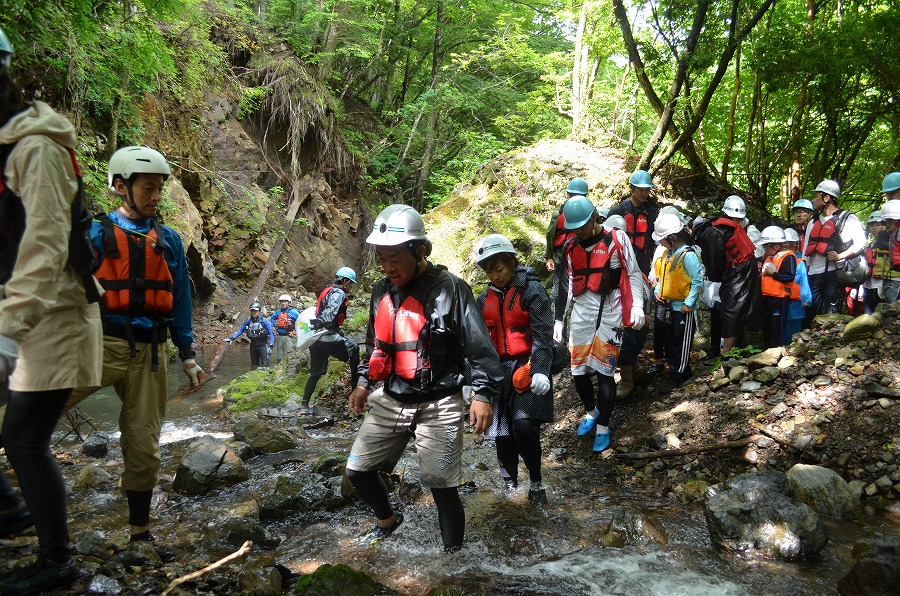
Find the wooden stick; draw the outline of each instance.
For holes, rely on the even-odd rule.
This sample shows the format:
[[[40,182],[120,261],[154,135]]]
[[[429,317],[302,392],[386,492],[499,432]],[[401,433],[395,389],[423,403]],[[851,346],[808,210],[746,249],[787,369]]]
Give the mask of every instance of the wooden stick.
[[[640,452],[617,454],[618,458],[638,460],[654,459],[661,458],[695,454],[713,450],[724,449],[729,449],[743,447],[760,439],[763,435],[755,434],[748,437],[734,441],[721,441],[716,443],[701,445],[694,447],[689,447],[651,452]]]
[[[162,593],[161,596],[166,596],[177,586],[197,578],[235,559],[240,557],[249,552],[252,542],[248,540],[235,552],[199,570],[173,580]]]

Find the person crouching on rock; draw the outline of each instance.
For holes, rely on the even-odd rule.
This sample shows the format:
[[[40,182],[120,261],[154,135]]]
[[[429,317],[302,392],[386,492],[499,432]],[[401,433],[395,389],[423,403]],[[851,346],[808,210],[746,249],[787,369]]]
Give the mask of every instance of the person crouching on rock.
[[[542,486],[540,428],[541,423],[553,421],[553,398],[550,374],[553,357],[552,332],[553,320],[549,296],[531,268],[519,267],[516,250],[507,238],[498,234],[491,234],[479,241],[475,248],[475,260],[488,276],[491,284],[476,300],[504,368],[504,381],[501,391],[491,403],[494,412],[493,423],[486,434],[495,438],[497,456],[507,495],[517,487],[519,458],[523,460],[529,473],[530,483],[528,500],[536,504],[546,503],[546,492]]]

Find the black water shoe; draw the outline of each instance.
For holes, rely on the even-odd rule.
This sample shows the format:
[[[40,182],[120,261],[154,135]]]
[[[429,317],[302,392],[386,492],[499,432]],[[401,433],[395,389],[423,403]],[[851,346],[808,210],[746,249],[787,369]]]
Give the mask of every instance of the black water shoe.
[[[0,581],[0,593],[21,595],[38,593],[50,590],[69,586],[77,580],[80,574],[73,557],[69,556],[56,561],[42,554],[37,563],[13,574],[10,578]]]
[[[393,521],[387,527],[378,524],[370,531],[360,539],[360,545],[367,547],[371,547],[377,542],[391,535],[403,522],[403,515],[399,512],[395,512]]]
[[[21,500],[18,508],[0,514],[0,536],[6,536],[18,534],[34,525],[30,512],[24,501],[25,500]]]

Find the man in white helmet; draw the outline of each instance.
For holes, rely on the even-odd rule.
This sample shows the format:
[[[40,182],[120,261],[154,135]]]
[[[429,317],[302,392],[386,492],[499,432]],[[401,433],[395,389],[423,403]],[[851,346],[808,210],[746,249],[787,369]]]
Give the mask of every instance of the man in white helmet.
[[[473,390],[469,418],[476,434],[485,432],[492,423],[491,400],[499,393],[505,377],[498,355],[468,284],[428,261],[424,223],[420,215],[411,206],[391,205],[380,213],[366,242],[374,246],[385,277],[374,284],[366,340],[367,353],[359,366],[359,380],[349,399],[349,409],[354,415],[368,411],[347,460],[347,476],[380,521],[361,541],[367,547],[392,534],[403,521],[402,513],[392,509],[386,487],[379,477],[379,470],[392,471],[410,440],[415,440],[422,485],[430,488],[437,508],[441,535],[445,552],[457,551],[463,543],[466,516],[457,490],[462,481],[462,454],[464,403],[462,393],[468,368]],[[378,382],[384,386],[372,392]]]
[[[810,286],[813,298],[812,306],[807,311],[806,328],[817,314],[835,314],[839,312],[842,293],[842,285],[838,279],[838,269],[844,267],[847,259],[864,254],[867,241],[865,231],[857,216],[839,208],[840,185],[834,180],[824,180],[814,189],[812,201],[815,209],[820,215],[807,227],[804,245],[804,252],[807,262]]]
[[[115,152],[109,162],[108,185],[121,201],[120,207],[94,223],[89,233],[102,261],[94,275],[106,291],[103,297],[104,350],[101,386],[75,389],[67,406],[72,407],[102,387],[113,386],[122,403],[120,426],[124,468],[120,482],[127,496],[132,541],[154,540],[149,531],[152,492],[158,481],[160,462],[159,439],[168,395],[166,341],[170,334],[192,388],[199,388],[206,376],[194,359],[192,320],[192,298],[183,243],[177,232],[157,220],[164,185],[171,171],[164,157],[154,149],[131,145]]]
[[[297,319],[300,315],[299,311],[291,306],[292,302],[292,297],[288,294],[282,294],[279,298],[279,307],[270,317],[270,321],[275,332],[275,349],[277,362],[279,362],[291,351],[296,344],[296,333],[295,328]]]

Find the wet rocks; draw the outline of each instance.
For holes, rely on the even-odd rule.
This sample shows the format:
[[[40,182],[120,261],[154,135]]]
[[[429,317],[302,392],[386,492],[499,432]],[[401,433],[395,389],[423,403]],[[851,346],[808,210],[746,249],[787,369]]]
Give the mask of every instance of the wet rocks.
[[[353,594],[357,596],[370,596],[395,594],[395,592],[376,582],[365,574],[344,565],[336,565],[324,564],[311,573],[300,578],[295,585],[294,594],[298,596],[332,596],[336,594]]]
[[[223,442],[211,436],[206,435],[190,443],[178,467],[173,484],[174,491],[189,495],[202,495],[216,489],[239,483],[249,479],[249,472],[235,452]]]
[[[245,442],[257,453],[275,453],[296,448],[299,443],[295,437],[286,431],[268,424],[256,417],[248,416],[238,421],[234,428],[235,439]]]
[[[668,545],[668,536],[665,530],[656,520],[649,516],[621,506],[616,511],[600,537],[600,541],[603,546],[609,548],[620,548],[630,544],[656,542],[664,545]]]
[[[283,586],[281,574],[273,567],[248,570],[241,572],[238,578],[238,588],[242,594],[251,594],[255,596],[278,596],[282,594]]]
[[[82,445],[82,453],[89,457],[101,458],[106,456],[109,450],[109,436],[105,433],[94,431],[86,438]]]
[[[871,545],[857,545],[854,549],[855,556],[859,551],[858,557],[849,571],[838,583],[838,589],[841,595],[856,595],[879,596],[895,595],[900,585],[900,536],[891,539],[878,541]]]
[[[846,324],[842,333],[841,338],[845,344],[860,340],[868,340],[880,329],[883,323],[882,317],[878,314],[863,314],[853,319]]]
[[[810,506],[818,513],[840,519],[851,516],[859,509],[858,495],[849,486],[847,482],[831,469],[815,465],[796,464],[786,472],[787,481],[794,496],[797,500]]]
[[[314,513],[323,508],[334,509],[350,501],[341,494],[341,478],[326,479],[323,475],[313,473],[303,473],[294,475],[278,477],[272,490],[260,499],[260,520],[282,519],[295,514]]]
[[[803,559],[820,551],[827,542],[827,532],[816,513],[807,505],[791,499],[787,480],[783,474],[771,472],[767,473],[750,472],[708,488],[704,510],[712,542],[729,551],[794,561]]]
[[[96,488],[105,485],[112,484],[115,480],[114,476],[101,467],[94,465],[89,465],[82,468],[75,482],[75,488]]]

